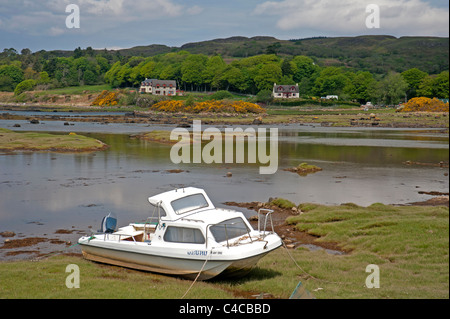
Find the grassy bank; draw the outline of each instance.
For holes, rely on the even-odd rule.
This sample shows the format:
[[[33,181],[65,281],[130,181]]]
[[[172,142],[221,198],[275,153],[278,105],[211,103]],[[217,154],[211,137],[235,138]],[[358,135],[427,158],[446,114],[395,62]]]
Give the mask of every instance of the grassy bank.
[[[0,128],[0,150],[5,151],[14,151],[18,150],[33,151],[46,151],[69,152],[74,152],[93,151],[105,149],[107,147],[105,144],[98,140],[73,133],[66,135],[58,135],[45,133],[29,132],[15,132],[6,129]]]
[[[362,207],[351,204],[336,206],[326,206],[311,204],[299,205],[304,213],[287,219],[293,227],[317,236],[319,241],[334,242],[348,253],[333,256],[323,250],[311,251],[306,248],[291,250],[281,248],[264,257],[249,275],[241,280],[197,282],[186,298],[225,298],[248,297],[262,293],[269,294],[276,298],[288,298],[299,281],[317,298],[449,298],[449,207],[411,206],[400,207],[378,204]],[[93,263],[76,256],[57,256],[36,262],[24,261],[0,263],[0,298],[181,298],[192,282],[175,278]],[[80,289],[67,289],[64,283],[69,274],[65,272],[67,264],[77,264],[80,269]],[[368,289],[365,285],[367,276],[366,267],[370,264],[376,264],[380,270],[380,288]]]

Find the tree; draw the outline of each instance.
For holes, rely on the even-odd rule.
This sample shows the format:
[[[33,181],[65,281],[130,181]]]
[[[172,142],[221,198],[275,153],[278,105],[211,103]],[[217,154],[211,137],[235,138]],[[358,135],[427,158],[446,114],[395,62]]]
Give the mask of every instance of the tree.
[[[343,92],[345,87],[349,84],[349,80],[343,73],[342,69],[335,67],[327,67],[321,71],[320,76],[316,79],[313,91],[316,95],[322,96],[329,95],[341,95]]]
[[[15,87],[21,82],[25,79],[24,74],[20,67],[19,67],[15,65],[2,65],[4,66],[0,66],[0,91],[14,91]]]
[[[417,96],[416,92],[419,87],[419,86],[422,81],[428,74],[416,68],[413,68],[408,70],[401,73],[403,79],[407,82],[408,86],[407,94],[408,98],[412,98]]]
[[[203,73],[205,69],[205,66],[208,60],[208,58],[204,55],[198,54],[194,54],[196,55],[191,55],[186,58],[181,65],[182,81],[186,83],[191,85],[191,91],[193,91],[195,86],[198,88],[203,82]]]
[[[449,99],[449,71],[443,71],[438,75],[426,76],[421,82],[418,87],[417,91],[417,95],[420,96],[432,98],[435,97],[443,99]]]
[[[247,90],[249,87],[249,79],[245,76],[244,72],[240,69],[236,67],[232,66],[228,66],[223,73],[219,80],[226,89],[226,90],[230,90],[231,87],[234,90],[243,91]]]
[[[76,59],[79,58],[83,56],[83,53],[81,47],[77,47],[74,51],[74,55],[72,56]]]
[[[444,99],[448,99],[449,97],[449,71],[442,71],[436,78],[433,84],[434,84],[435,92],[435,97]]]
[[[274,54],[276,55],[278,51],[281,47],[281,44],[279,42],[275,42],[277,43],[274,43],[270,45],[266,48],[266,54]]]
[[[282,76],[282,72],[281,68],[279,64],[272,63],[270,64],[266,64],[262,66],[258,73],[254,78],[255,84],[259,91],[264,90],[268,90],[273,89],[273,85],[280,80]]]
[[[349,94],[351,99],[355,99],[362,103],[367,102],[370,98],[369,89],[373,82],[375,81],[372,74],[367,71],[359,71],[351,78],[351,84],[352,90],[345,92]]]
[[[222,73],[226,66],[226,65],[221,56],[214,56],[208,59],[204,73],[204,79],[205,83],[210,85],[210,87],[213,87],[218,88],[218,84],[217,81],[214,81],[217,75]]]
[[[433,86],[434,78],[433,76],[426,76],[421,82],[418,87],[417,92],[416,91],[417,96],[432,98],[434,95],[434,90]]]
[[[370,91],[372,99],[380,103],[390,105],[394,105],[399,103],[401,99],[405,98],[405,95],[408,88],[408,83],[402,78],[401,74],[395,73],[389,73],[385,78],[378,82],[374,83],[371,87]]]
[[[121,62],[119,61],[113,64],[113,65],[105,74],[104,78],[105,82],[109,84],[114,87],[118,87],[119,85],[118,81],[117,80],[117,74],[120,70],[121,66]]]
[[[37,84],[46,84],[50,83],[51,80],[47,72],[43,71],[39,73],[39,79],[37,80]]]
[[[315,73],[319,73],[319,68],[314,62],[311,58],[304,56],[295,56],[292,61],[296,66],[296,69],[294,75],[293,73],[293,78],[296,83],[300,83],[301,82],[303,78],[311,78]]]

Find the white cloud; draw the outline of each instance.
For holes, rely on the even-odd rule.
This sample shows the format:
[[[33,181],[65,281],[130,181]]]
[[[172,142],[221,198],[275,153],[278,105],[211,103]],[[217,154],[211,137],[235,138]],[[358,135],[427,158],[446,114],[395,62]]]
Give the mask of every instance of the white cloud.
[[[74,3],[78,5],[80,12],[81,26],[80,33],[92,33],[100,30],[104,30],[127,22],[140,21],[144,24],[150,21],[177,17],[185,13],[184,6],[176,4],[174,0],[135,0],[131,1],[119,0],[47,0],[43,1],[15,0],[1,0],[6,2],[0,8],[0,31],[5,30],[10,32],[23,33],[32,35],[38,32],[53,35],[60,35],[65,27],[65,20],[68,15],[65,11],[67,5]],[[195,6],[190,9],[192,14],[202,12],[200,7]]]
[[[373,3],[378,5],[380,9],[380,29],[376,29],[377,33],[399,35],[425,35],[448,36],[449,14],[448,9],[432,7],[429,3],[422,0],[343,0],[337,1],[315,0],[283,0],[281,1],[267,1],[260,4],[254,10],[254,15],[271,15],[277,17],[276,27],[281,30],[289,30],[305,28],[325,33],[363,34],[368,32],[365,22],[368,15],[365,10],[367,5]]]
[[[49,31],[49,35],[54,36],[58,36],[63,34],[64,33],[64,29],[57,27],[51,27]]]
[[[191,15],[195,15],[199,14],[203,12],[203,8],[200,7],[196,5],[194,5],[194,6],[187,9],[187,13]]]

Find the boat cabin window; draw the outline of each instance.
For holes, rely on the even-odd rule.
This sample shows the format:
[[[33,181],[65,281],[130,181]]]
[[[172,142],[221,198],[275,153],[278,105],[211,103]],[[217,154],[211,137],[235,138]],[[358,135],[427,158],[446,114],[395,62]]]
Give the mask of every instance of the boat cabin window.
[[[176,214],[181,214],[194,210],[206,207],[208,207],[208,203],[203,194],[194,194],[181,198],[180,198],[171,202],[172,207]]]
[[[205,244],[205,239],[200,229],[194,228],[179,227],[169,226],[166,231],[164,235],[164,240],[167,242],[185,243],[198,244]]]
[[[248,234],[249,230],[243,219],[238,217],[236,218],[230,219],[222,222],[210,227],[211,232],[218,243],[233,238]]]

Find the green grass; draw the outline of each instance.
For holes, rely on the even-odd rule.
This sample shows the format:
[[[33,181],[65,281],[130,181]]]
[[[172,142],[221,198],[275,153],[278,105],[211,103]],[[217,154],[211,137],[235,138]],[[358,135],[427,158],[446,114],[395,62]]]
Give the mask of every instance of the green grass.
[[[60,135],[35,132],[16,132],[6,129],[0,128],[0,150],[12,151],[17,150],[44,151],[76,152],[81,151],[91,151],[104,149],[106,145],[100,141],[95,139],[73,133],[66,135]]]
[[[51,94],[68,95],[73,94],[94,93],[99,93],[103,91],[104,90],[110,90],[112,89],[110,85],[106,84],[101,84],[103,85],[91,85],[77,86],[46,90],[39,93],[40,94]]]
[[[379,204],[374,204],[368,207],[360,207],[351,203],[338,206],[327,206],[307,203],[299,205],[304,213],[287,219],[292,226],[319,237],[317,241],[337,243],[348,252],[343,255],[331,255],[322,250],[313,252],[303,247],[295,250],[278,249],[260,260],[256,268],[242,280],[217,280],[205,282],[196,282],[186,298],[231,298],[267,293],[277,298],[288,298],[299,282],[317,298],[346,298],[357,299],[384,298],[399,299],[436,298],[449,299],[449,207],[405,206],[401,207]],[[27,261],[5,262],[0,263],[0,298],[181,298],[192,282],[176,278],[93,263],[79,257],[57,256],[36,262]],[[64,285],[68,274],[65,270],[68,264],[77,264],[80,270],[80,289],[69,289]],[[364,286],[367,276],[366,267],[370,264],[376,264],[380,270],[380,288],[370,289]]]
[[[190,281],[117,267],[102,265],[87,261],[79,257],[56,256],[52,258],[34,262],[30,261],[8,262],[0,263],[0,298],[43,298],[47,299],[56,298],[68,298],[72,299],[83,298],[91,299],[104,298],[124,299],[131,298],[142,298],[157,299],[161,298],[180,299],[190,286]],[[191,290],[186,297],[191,298],[228,298],[233,297],[230,293],[201,282],[197,282],[196,289]],[[79,266],[80,276],[80,288],[67,289],[66,280],[72,272],[66,272],[66,267],[71,264]]]
[[[292,209],[290,208],[297,206],[294,203],[286,199],[281,198],[277,198],[270,202],[270,204],[275,205],[281,208],[288,209]]]
[[[341,248],[352,252],[348,255],[335,257],[335,263],[328,264],[328,256],[316,264],[311,262],[315,259],[310,257],[308,263],[316,277],[323,278],[329,281],[344,283],[342,289],[336,291],[337,297],[352,298],[449,298],[449,211],[448,207],[401,207],[379,204],[374,204],[368,207],[360,207],[351,203],[339,206],[309,205],[307,213],[289,218],[288,222],[300,230],[319,237],[318,241],[339,243]],[[364,271],[366,266],[371,263],[380,266],[380,289],[364,289],[364,278],[368,275]],[[334,297],[325,290],[319,293],[327,298]],[[335,286],[323,282],[334,292]]]

